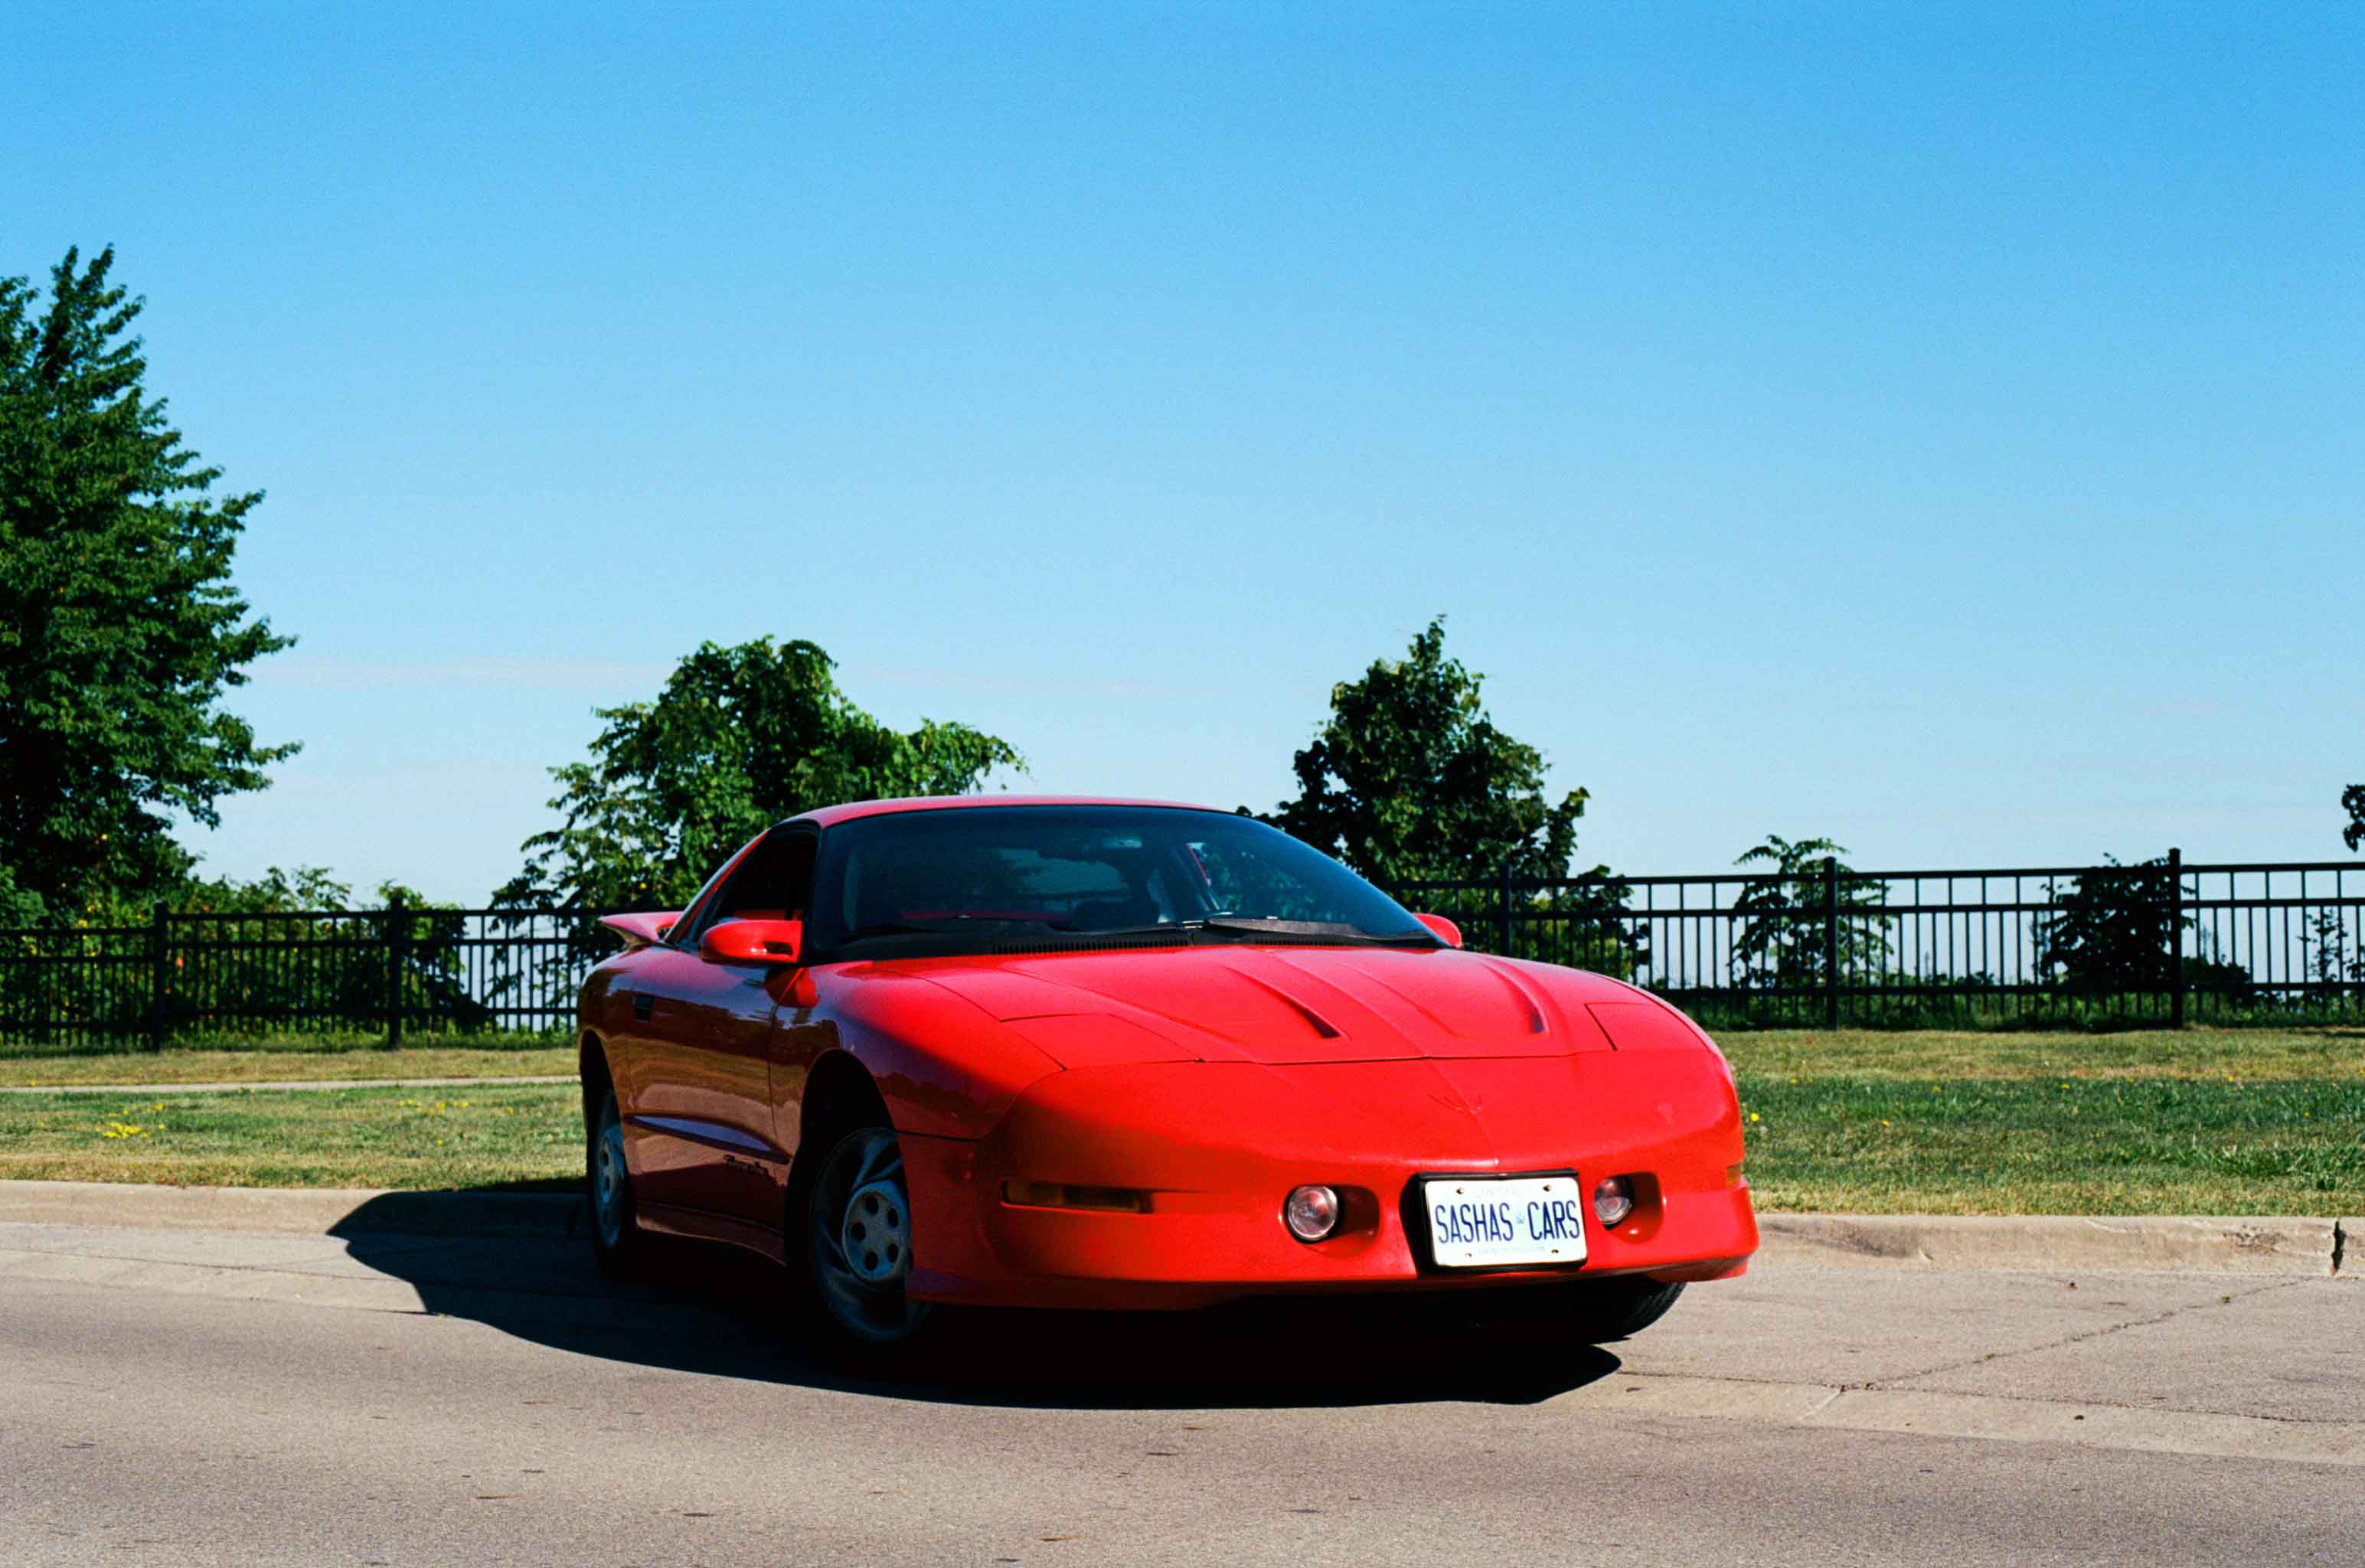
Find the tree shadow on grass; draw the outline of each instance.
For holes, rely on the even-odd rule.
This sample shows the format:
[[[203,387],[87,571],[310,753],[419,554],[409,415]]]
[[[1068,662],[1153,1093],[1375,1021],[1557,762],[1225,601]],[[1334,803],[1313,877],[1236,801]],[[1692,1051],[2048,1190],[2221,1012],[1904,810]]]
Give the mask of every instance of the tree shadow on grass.
[[[974,1309],[941,1313],[913,1353],[866,1365],[836,1350],[804,1324],[786,1271],[732,1247],[663,1240],[650,1283],[619,1284],[602,1278],[589,1258],[585,1208],[542,1193],[387,1193],[368,1201],[334,1229],[354,1260],[414,1287],[427,1309],[570,1352],[674,1371],[945,1403],[1071,1409],[1328,1407],[1438,1401],[1532,1405],[1610,1375],[1622,1364],[1613,1353],[1557,1333],[1548,1315],[1486,1294],[1266,1298],[1190,1313],[1036,1312]],[[475,1228],[501,1234],[454,1235],[454,1199],[464,1197]]]

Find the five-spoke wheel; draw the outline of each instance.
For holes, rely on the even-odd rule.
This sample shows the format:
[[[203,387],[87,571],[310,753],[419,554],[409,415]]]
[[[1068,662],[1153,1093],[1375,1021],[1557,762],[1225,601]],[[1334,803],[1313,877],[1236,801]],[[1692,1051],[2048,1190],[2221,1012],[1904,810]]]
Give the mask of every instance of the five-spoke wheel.
[[[871,1126],[850,1132],[830,1148],[808,1190],[806,1229],[815,1295],[836,1327],[869,1345],[891,1345],[910,1338],[926,1317],[927,1305],[908,1300],[905,1286],[913,1260],[909,1199],[897,1137],[891,1128]]]

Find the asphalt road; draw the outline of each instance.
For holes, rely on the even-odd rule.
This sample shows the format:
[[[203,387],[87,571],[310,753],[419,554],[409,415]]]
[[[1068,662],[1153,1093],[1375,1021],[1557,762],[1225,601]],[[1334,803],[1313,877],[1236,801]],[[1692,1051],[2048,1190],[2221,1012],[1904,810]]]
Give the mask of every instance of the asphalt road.
[[[1610,1352],[1573,1348],[1535,1331],[1362,1306],[1187,1319],[989,1317],[961,1323],[932,1367],[883,1383],[814,1363],[778,1332],[779,1297],[765,1270],[685,1251],[664,1289],[612,1293],[568,1244],[354,1235],[352,1238],[0,1225],[0,1562],[45,1563],[2365,1563],[2365,1282],[2185,1274],[2035,1274],[1888,1266],[1763,1269],[1745,1281],[1695,1288],[1663,1324]]]

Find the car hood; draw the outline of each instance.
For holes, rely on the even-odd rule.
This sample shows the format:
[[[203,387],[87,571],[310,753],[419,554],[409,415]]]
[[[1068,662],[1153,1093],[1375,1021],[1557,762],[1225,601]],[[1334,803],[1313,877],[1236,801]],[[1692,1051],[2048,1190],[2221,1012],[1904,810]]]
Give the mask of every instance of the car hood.
[[[1552,1056],[1611,1047],[1587,1002],[1634,1002],[1637,992],[1601,977],[1452,949],[1239,946],[908,961],[905,972],[947,989],[993,1016],[1069,1068],[1162,1060],[1245,1061],[1276,1065],[1456,1057]]]

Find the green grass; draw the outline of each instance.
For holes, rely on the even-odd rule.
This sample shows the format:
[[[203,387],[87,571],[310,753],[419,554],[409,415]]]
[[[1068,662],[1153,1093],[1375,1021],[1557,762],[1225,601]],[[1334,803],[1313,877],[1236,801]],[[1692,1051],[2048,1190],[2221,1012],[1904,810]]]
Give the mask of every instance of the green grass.
[[[2270,1030],[2191,1029],[2111,1033],[1834,1030],[1773,1030],[1718,1035],[1719,1043],[1739,1071],[1773,1075],[1889,1077],[1921,1079],[2030,1078],[2365,1079],[2365,1027]]]
[[[2192,1031],[2114,1034],[1976,1034],[1794,1031],[1735,1036],[1722,1041],[1741,1077],[1754,1193],[1766,1210],[2014,1214],[2365,1214],[2365,1035],[2356,1031]],[[580,1170],[579,1104],[571,1084],[438,1090],[0,1096],[0,1176],[213,1184],[423,1188],[575,1182]],[[116,1073],[146,1081],[572,1072],[572,1055],[558,1049],[471,1051],[430,1047],[390,1052],[185,1052],[0,1064],[0,1081],[95,1081]]]
[[[2023,1078],[1790,1077],[1747,1070],[1741,1074],[1751,1184],[1761,1208],[1887,1213],[2365,1215],[2365,1077],[2223,1081],[2195,1078]]]
[[[319,1080],[572,1075],[578,1066],[573,1047],[539,1045],[523,1047],[478,1048],[435,1046],[387,1050],[325,1047],[227,1050],[176,1049],[42,1058],[0,1058],[0,1086],[50,1086],[79,1084],[250,1082]]]
[[[370,1090],[177,1093],[140,1096],[88,1093],[0,1096],[0,1178],[275,1187],[529,1188],[580,1185],[583,1156],[579,1091],[570,1084],[439,1091]]]

